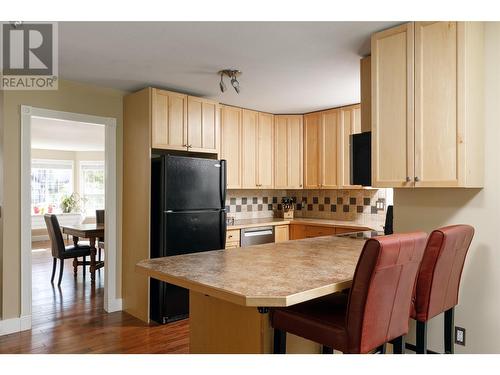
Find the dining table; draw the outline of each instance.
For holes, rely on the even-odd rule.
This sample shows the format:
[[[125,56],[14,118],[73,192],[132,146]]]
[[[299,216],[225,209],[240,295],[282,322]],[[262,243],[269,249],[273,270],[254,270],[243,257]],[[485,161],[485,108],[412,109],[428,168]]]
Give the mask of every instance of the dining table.
[[[96,271],[104,266],[104,261],[96,261],[96,257],[97,251],[96,245],[98,238],[103,238],[105,231],[104,224],[74,224],[66,225],[62,226],[62,230],[64,234],[71,235],[73,238],[74,245],[77,246],[80,238],[85,238],[89,240],[90,250],[91,251],[90,258],[90,266],[91,282],[95,284],[95,275]]]

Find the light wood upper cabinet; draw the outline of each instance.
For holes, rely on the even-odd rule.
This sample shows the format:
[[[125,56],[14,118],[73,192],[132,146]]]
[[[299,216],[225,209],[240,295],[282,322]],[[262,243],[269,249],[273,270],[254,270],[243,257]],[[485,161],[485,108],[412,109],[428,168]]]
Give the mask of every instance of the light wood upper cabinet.
[[[484,174],[483,73],[483,24],[479,22],[415,22],[374,34],[372,38],[372,123],[373,127],[372,144],[372,177],[374,186],[384,187],[482,187]]]
[[[274,117],[274,153],[275,157],[274,162],[274,182],[275,188],[284,189],[301,189],[303,184],[303,175],[302,171],[303,161],[303,115],[278,115]]]
[[[256,158],[257,156],[257,184],[259,188],[274,188],[274,125],[273,123],[274,119],[272,114],[264,113],[258,113],[257,147]]]
[[[321,115],[317,113],[304,115],[304,171],[304,189],[315,189],[320,188],[321,181],[320,172],[320,164],[321,160],[320,155],[321,133]]]
[[[372,53],[371,57],[372,75],[372,185],[379,187],[403,187],[409,185],[414,173],[413,159],[414,161],[413,136],[414,132],[413,103],[414,92],[413,88],[414,44],[414,28],[412,22],[377,33],[372,36]]]
[[[366,56],[360,60],[360,79],[361,103],[360,107],[361,117],[360,121],[361,132],[366,132],[371,131],[372,127],[371,122],[371,106],[372,108],[371,99],[371,56]]]
[[[340,139],[339,118],[339,110],[329,110],[321,113],[320,142],[320,187],[326,189],[333,189],[339,187],[339,182],[338,169],[340,162],[339,143]]]
[[[218,103],[213,101],[168,91],[156,89],[152,89],[152,148],[185,151],[208,153],[218,153],[219,149],[220,129],[220,125]]]
[[[241,151],[242,129],[242,110],[239,108],[227,106],[221,106],[221,158],[227,160],[226,169],[227,167],[227,188],[242,188],[241,163]]]
[[[258,157],[257,159],[258,136],[258,123],[259,117],[258,112],[243,109],[243,113],[241,146],[242,152],[242,188],[253,189],[258,188],[257,175],[257,165]]]
[[[220,137],[219,132],[220,127],[219,112],[219,106],[217,102],[212,101],[205,99],[189,96],[188,99],[187,124],[187,143],[189,151],[200,152],[208,152],[217,153],[219,149],[219,141]]]
[[[273,188],[274,184],[273,167],[274,153],[274,138],[273,115],[244,109],[243,112],[241,147],[242,151],[242,164],[241,168],[242,178],[242,188],[252,189],[261,188]]]
[[[344,107],[339,110],[339,119],[340,123],[339,126],[340,130],[339,149],[339,186],[346,187],[361,187],[358,185],[352,185],[350,182],[350,136],[361,132],[361,110],[360,105],[353,105],[355,106]]]
[[[187,119],[187,95],[156,89],[152,89],[152,147],[160,149],[180,150],[187,151],[187,129],[186,125]]]

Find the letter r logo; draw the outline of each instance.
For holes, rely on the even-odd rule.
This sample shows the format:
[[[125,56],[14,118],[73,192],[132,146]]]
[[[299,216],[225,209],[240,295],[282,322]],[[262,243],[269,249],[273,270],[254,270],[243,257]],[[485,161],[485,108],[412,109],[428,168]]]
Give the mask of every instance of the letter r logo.
[[[11,24],[2,24],[2,57],[3,75],[53,75],[53,24],[21,24],[15,26]]]

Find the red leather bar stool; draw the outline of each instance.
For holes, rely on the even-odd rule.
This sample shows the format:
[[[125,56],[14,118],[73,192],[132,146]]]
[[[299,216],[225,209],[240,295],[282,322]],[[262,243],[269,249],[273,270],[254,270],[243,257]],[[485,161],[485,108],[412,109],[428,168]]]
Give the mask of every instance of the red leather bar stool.
[[[395,352],[403,353],[404,349],[404,336],[408,331],[410,309],[417,274],[423,254],[427,235],[419,231],[418,233],[399,234],[371,239],[365,243],[357,265],[349,294],[337,293],[285,308],[273,309],[271,321],[274,331],[274,353],[286,353],[286,332],[291,333],[313,341],[322,344],[325,352],[331,352],[336,349],[346,353],[368,353],[380,347],[384,349],[387,342],[396,339]]]
[[[422,354],[427,353],[427,322],[432,318],[444,312],[444,335],[445,353],[454,353],[454,308],[458,303],[458,295],[461,276],[466,256],[474,234],[474,227],[467,225],[454,225],[434,230],[429,236],[417,280],[411,317],[416,320],[416,352]]]

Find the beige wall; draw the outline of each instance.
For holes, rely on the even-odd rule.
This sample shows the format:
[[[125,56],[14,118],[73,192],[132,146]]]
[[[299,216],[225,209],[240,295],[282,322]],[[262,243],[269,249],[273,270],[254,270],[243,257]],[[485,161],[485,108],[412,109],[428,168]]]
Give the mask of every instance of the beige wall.
[[[466,328],[466,347],[455,346],[457,353],[500,353],[500,325],[499,321],[500,309],[500,248],[499,244],[500,190],[499,148],[500,132],[500,55],[500,23],[486,23],[485,34],[485,178],[484,189],[396,189],[394,193],[394,223],[396,231],[405,231],[421,229],[430,232],[433,228],[456,223],[465,223],[473,225],[476,231],[464,268],[458,306],[456,310],[455,325]],[[429,348],[443,352],[443,319],[441,315],[431,320],[429,328]]]
[[[4,198],[3,215],[6,219],[3,223],[3,242],[2,267],[0,276],[2,295],[2,319],[14,318],[19,316],[20,310],[20,105],[26,105],[55,110],[117,118],[117,189],[116,193],[117,207],[117,235],[118,239],[117,248],[118,253],[117,262],[117,297],[121,297],[121,214],[122,206],[121,202],[122,190],[122,116],[123,108],[122,101],[124,93],[120,91],[98,87],[70,81],[60,80],[58,90],[52,91],[9,91],[4,93],[3,104],[4,108],[3,114],[4,128],[3,134],[4,182],[3,186]]]

